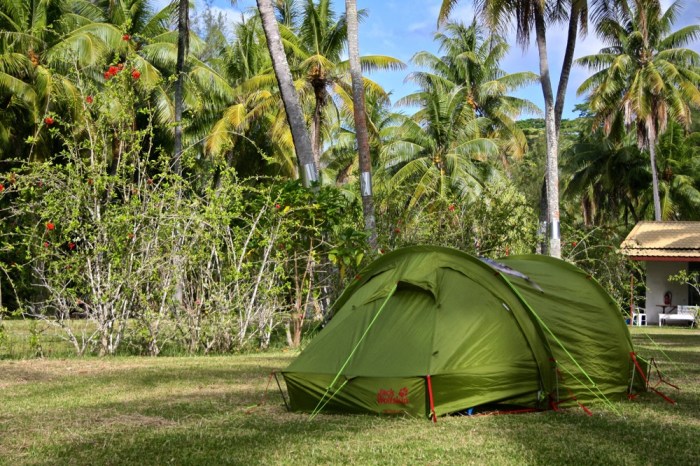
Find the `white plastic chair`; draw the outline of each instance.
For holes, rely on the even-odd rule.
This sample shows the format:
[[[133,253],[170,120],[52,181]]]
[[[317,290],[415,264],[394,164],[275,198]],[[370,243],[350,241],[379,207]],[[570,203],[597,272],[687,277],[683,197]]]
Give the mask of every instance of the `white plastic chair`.
[[[646,326],[647,324],[647,317],[645,311],[645,309],[640,307],[636,307],[634,311],[635,311],[632,319],[632,325],[641,326]]]

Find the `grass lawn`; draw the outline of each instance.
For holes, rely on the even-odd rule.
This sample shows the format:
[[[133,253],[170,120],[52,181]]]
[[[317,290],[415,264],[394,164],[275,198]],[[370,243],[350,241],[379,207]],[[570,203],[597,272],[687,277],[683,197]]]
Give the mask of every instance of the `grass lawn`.
[[[592,418],[579,409],[534,414],[440,418],[436,426],[426,420],[352,415],[321,415],[310,422],[307,415],[286,412],[273,381],[264,399],[269,372],[286,367],[295,354],[285,353],[207,357],[0,360],[0,464],[14,465],[31,464],[141,465],[156,464],[482,464],[507,465],[543,464],[604,465],[619,464],[700,465],[700,330],[649,327],[631,330],[639,354],[657,357],[661,368],[680,391],[665,386],[661,390],[679,402],[673,406],[652,393],[642,394],[636,401],[620,403],[621,417],[600,406],[592,406]]]

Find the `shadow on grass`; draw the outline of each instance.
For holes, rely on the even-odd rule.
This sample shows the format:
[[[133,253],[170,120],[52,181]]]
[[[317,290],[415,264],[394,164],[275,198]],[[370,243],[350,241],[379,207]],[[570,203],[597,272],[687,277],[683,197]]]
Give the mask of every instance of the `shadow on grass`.
[[[98,424],[94,430],[71,441],[52,444],[42,456],[58,464],[137,464],[141,465],[186,464],[266,464],[283,462],[301,464],[307,463],[302,455],[295,458],[295,452],[303,452],[308,446],[332,438],[341,443],[361,431],[363,427],[350,425],[346,416],[326,418],[319,422],[309,422],[307,416],[286,413],[281,406],[266,406],[256,410],[246,410],[240,407],[225,406],[216,398],[204,396],[191,405],[184,399],[151,400],[148,404],[140,406],[132,415],[122,415],[130,410],[122,406],[100,406],[100,412],[113,410],[122,414],[112,422]],[[326,458],[314,458],[323,463],[338,463],[338,458],[334,458],[330,449]],[[169,422],[162,419],[175,415]]]
[[[274,379],[268,386],[269,372],[283,368],[292,358],[264,356],[106,361],[104,371],[93,369],[66,375],[56,370],[47,375],[42,367],[2,365],[3,376],[35,379],[36,383],[10,387],[9,396],[18,400],[1,421],[15,429],[5,445],[13,464],[159,464],[439,464],[631,464],[697,464],[700,434],[700,399],[695,376],[700,366],[700,352],[693,352],[700,334],[674,334],[659,342],[680,361],[676,370],[668,362],[662,366],[675,376],[682,389],[660,388],[679,403],[671,406],[654,394],[644,393],[634,402],[618,403],[623,418],[594,405],[592,418],[577,409],[528,415],[449,418],[441,419],[436,426],[427,421],[397,418],[322,414],[310,422],[308,415],[285,412]],[[29,452],[7,448],[10,442],[30,441]],[[259,406],[267,386],[269,391],[265,403]]]

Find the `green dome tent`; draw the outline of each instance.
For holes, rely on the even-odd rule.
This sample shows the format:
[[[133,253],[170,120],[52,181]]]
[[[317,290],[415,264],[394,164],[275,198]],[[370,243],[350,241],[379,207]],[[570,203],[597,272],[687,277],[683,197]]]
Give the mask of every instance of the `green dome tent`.
[[[343,293],[333,307],[334,317],[283,373],[293,410],[314,412],[401,413],[417,416],[438,416],[493,403],[539,408],[555,407],[560,403],[624,397],[629,389],[633,366],[629,358],[633,348],[628,330],[614,301],[589,275],[567,262],[540,255],[514,256],[495,262],[482,260],[459,251],[441,247],[417,246],[393,251],[370,264]]]

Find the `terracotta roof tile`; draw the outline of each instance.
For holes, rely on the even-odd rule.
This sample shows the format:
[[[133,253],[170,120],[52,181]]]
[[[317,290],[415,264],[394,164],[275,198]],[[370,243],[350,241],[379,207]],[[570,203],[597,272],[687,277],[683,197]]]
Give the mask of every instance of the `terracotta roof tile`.
[[[621,245],[621,252],[626,255],[631,256],[660,257],[700,257],[700,222],[656,222],[644,221],[637,224],[628,235]]]

